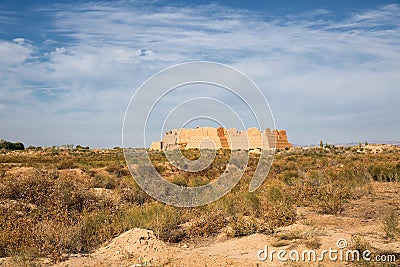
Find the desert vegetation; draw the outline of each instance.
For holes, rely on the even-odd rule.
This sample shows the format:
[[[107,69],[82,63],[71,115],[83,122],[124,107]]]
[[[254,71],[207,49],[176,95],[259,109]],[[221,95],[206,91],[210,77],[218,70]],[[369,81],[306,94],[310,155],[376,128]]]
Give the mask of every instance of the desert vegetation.
[[[62,261],[70,254],[90,252],[114,237],[134,227],[153,230],[157,238],[170,243],[193,242],[223,233],[232,238],[251,235],[255,233],[274,234],[277,228],[293,224],[299,219],[296,213],[296,207],[309,207],[322,214],[340,215],[358,199],[372,193],[371,182],[390,183],[400,182],[400,166],[399,149],[394,147],[375,154],[356,148],[331,146],[322,148],[282,150],[278,152],[267,178],[261,187],[253,193],[248,192],[248,186],[258,162],[258,154],[251,154],[244,176],[230,193],[217,201],[205,206],[193,208],[179,208],[163,204],[153,199],[140,189],[130,174],[124,160],[122,149],[93,150],[81,147],[74,149],[42,149],[32,148],[19,151],[0,150],[0,257],[12,257],[17,261],[32,264],[41,258],[48,258],[52,264]],[[150,157],[157,170],[170,181],[181,186],[199,186],[209,183],[222,173],[229,159],[229,150],[219,150],[213,163],[205,170],[195,173],[184,172],[171,166],[162,152],[151,152]],[[387,211],[382,220],[382,227],[388,240],[397,239],[399,234],[398,207]],[[184,156],[192,160],[200,157],[199,150],[184,150]],[[305,239],[309,247],[320,247],[318,239],[314,237]],[[281,238],[283,243],[294,237]]]

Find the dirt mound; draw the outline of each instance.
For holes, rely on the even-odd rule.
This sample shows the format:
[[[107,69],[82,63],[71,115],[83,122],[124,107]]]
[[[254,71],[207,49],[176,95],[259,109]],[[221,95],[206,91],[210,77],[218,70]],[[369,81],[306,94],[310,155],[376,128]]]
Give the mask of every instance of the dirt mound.
[[[185,245],[177,246],[167,244],[162,241],[157,239],[152,231],[144,229],[135,228],[124,233],[117,237],[106,246],[100,248],[91,254],[87,255],[72,255],[68,260],[55,266],[73,267],[90,266],[161,266],[255,266],[257,262],[256,253],[261,244],[268,240],[267,236],[258,234],[238,239],[233,239],[222,242],[214,242],[197,246],[190,246]]]
[[[72,267],[77,266],[149,266],[156,266],[165,264],[172,253],[173,248],[169,247],[162,241],[157,239],[152,231],[144,229],[135,228],[128,231],[115,238],[115,239],[106,246],[100,248],[91,254],[85,256],[79,255],[73,256],[68,260],[56,266],[67,266]]]
[[[120,259],[127,258],[136,258],[142,262],[151,262],[158,261],[164,254],[168,253],[170,249],[167,246],[163,241],[157,239],[152,231],[144,229],[135,228],[124,233],[113,240],[108,246],[101,248],[93,254],[99,256],[103,255],[108,258]]]

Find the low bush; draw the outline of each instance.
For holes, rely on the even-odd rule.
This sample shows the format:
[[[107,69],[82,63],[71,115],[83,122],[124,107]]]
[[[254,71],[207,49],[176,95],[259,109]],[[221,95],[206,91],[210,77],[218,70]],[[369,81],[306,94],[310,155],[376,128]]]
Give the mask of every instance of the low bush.
[[[128,203],[133,204],[142,205],[148,202],[153,199],[147,194],[147,193],[140,189],[136,188],[124,188],[122,189],[121,190],[121,196],[122,200]]]
[[[126,166],[125,166],[121,164],[113,164],[108,166],[107,166],[105,170],[111,174],[115,175],[117,178],[121,178],[121,177],[130,175],[129,171]]]
[[[99,174],[94,174],[94,176],[92,179],[92,184],[91,186],[95,188],[116,189],[118,181],[112,176],[103,175]]]
[[[224,213],[220,210],[213,210],[201,215],[190,222],[190,226],[186,230],[186,235],[191,238],[198,237],[206,237],[219,232],[223,228],[227,225],[227,218]]]
[[[384,218],[383,222],[383,226],[382,226],[385,233],[385,238],[392,240],[396,238],[400,232],[399,221],[399,217],[396,211],[395,210],[391,210]]]
[[[351,197],[351,189],[347,183],[336,181],[328,184],[321,185],[318,191],[317,200],[317,207],[320,208],[323,213],[337,215],[342,213],[344,209],[344,205],[349,202],[349,200]]]
[[[64,159],[63,159],[58,163],[57,167],[59,170],[64,169],[74,169],[78,167],[78,164],[71,158],[66,158]]]

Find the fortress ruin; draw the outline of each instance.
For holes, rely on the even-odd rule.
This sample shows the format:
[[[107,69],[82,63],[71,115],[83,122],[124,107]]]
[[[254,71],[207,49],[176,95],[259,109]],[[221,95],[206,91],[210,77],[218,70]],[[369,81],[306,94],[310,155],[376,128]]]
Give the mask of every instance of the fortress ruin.
[[[153,142],[150,147],[150,150],[161,151],[168,151],[176,149],[207,148],[210,149],[230,149],[259,150],[266,148],[271,148],[282,149],[291,148],[292,144],[288,142],[287,135],[285,130],[273,130],[266,128],[263,132],[256,128],[250,128],[245,131],[239,131],[235,128],[226,129],[221,127],[217,128],[211,127],[198,127],[194,129],[174,129],[166,132],[161,142]]]

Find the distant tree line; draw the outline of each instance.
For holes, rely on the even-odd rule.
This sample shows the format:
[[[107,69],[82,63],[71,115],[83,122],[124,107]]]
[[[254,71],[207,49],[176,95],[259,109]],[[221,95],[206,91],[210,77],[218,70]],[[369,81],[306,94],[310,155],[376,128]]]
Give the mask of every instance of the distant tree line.
[[[11,150],[24,150],[25,148],[24,144],[20,142],[15,142],[15,143],[4,140],[1,140],[0,143],[0,149]]]

